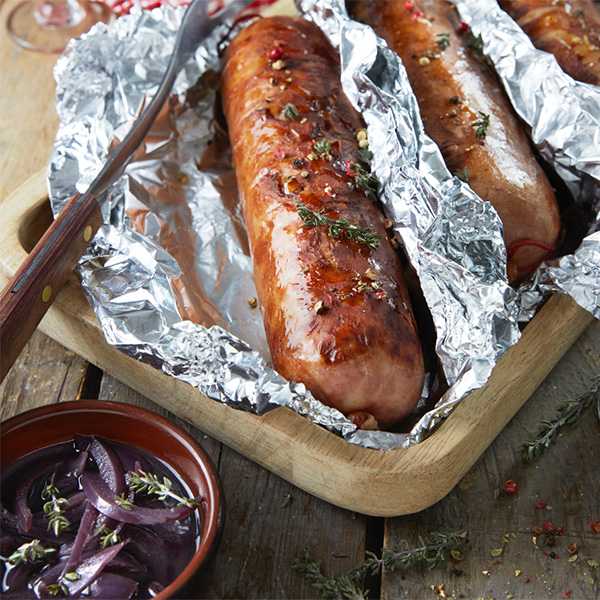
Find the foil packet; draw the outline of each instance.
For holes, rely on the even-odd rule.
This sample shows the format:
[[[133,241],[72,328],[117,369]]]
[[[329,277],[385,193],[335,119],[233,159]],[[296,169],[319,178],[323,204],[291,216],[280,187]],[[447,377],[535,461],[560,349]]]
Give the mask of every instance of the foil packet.
[[[498,358],[519,339],[520,296],[509,286],[505,276],[506,258],[500,223],[495,211],[446,170],[437,147],[424,135],[416,104],[400,61],[370,29],[349,19],[342,1],[330,0],[298,3],[299,13],[318,24],[341,54],[343,89],[367,121],[374,171],[382,185],[382,202],[398,233],[417,276],[436,330],[435,352],[448,389],[432,406],[433,374],[429,377],[410,432],[361,432],[340,413],[315,400],[302,384],[285,381],[271,366],[259,309],[250,307],[255,294],[251,264],[227,141],[215,112],[221,56],[231,25],[224,25],[202,44],[176,81],[171,98],[126,171],[104,199],[105,223],[78,267],[84,289],[110,345],[198,388],[204,395],[228,405],[260,414],[283,405],[355,443],[382,450],[408,446],[423,440],[467,393],[484,385]],[[56,64],[57,108],[60,124],[48,170],[50,197],[55,214],[74,193],[86,191],[113,145],[122,139],[155,90],[166,67],[184,8],[163,7],[150,11],[135,9],[109,26],[99,25],[71,44]],[[589,255],[597,255],[597,239],[586,239]],[[568,273],[577,280],[580,258]],[[535,311],[536,292],[525,295]]]

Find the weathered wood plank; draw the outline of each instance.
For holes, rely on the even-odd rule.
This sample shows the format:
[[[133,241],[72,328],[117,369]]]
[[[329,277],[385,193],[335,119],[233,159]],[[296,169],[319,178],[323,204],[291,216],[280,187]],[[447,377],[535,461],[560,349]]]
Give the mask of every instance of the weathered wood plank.
[[[226,501],[226,520],[221,544],[210,575],[202,590],[198,590],[198,598],[315,598],[319,595],[304,578],[291,569],[291,565],[305,548],[322,560],[324,572],[341,575],[362,559],[365,548],[365,517],[336,507],[306,493],[212,438],[110,376],[105,374],[99,395],[101,399],[134,403],[166,416],[194,437],[212,458],[219,472]]]
[[[15,415],[40,405],[53,403],[58,401],[79,398],[87,369],[87,363],[80,357],[37,330],[32,337],[0,386],[0,419],[3,421]]]
[[[532,464],[525,463],[520,456],[521,443],[535,436],[540,420],[555,418],[555,408],[566,399],[573,398],[587,389],[593,377],[600,373],[600,322],[596,321],[584,333],[529,400],[452,492],[439,503],[416,515],[387,520],[386,546],[405,539],[414,544],[419,536],[445,527],[468,530],[468,541],[464,549],[465,558],[460,561],[449,559],[444,566],[429,572],[419,568],[403,574],[386,572],[384,576],[382,598],[432,598],[432,588],[441,585],[446,596],[473,598],[560,598],[571,589],[571,599],[599,598],[600,592],[600,568],[590,566],[586,560],[600,561],[600,534],[592,532],[590,525],[600,519],[600,438],[596,408],[587,411],[576,429],[566,428],[551,448]],[[503,490],[503,483],[511,479],[517,483],[518,493],[510,495]],[[549,535],[543,523],[565,529],[562,535]],[[566,546],[577,545],[577,560],[569,562],[572,555]],[[552,508],[536,507],[540,501]],[[542,533],[533,532],[533,527],[541,527]],[[493,556],[493,551],[502,549],[501,555]]]

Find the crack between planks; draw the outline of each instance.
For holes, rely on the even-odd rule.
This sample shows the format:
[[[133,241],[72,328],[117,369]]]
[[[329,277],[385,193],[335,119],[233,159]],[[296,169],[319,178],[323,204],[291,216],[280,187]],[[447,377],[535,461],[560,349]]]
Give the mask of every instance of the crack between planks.
[[[98,399],[101,387],[102,377],[103,379],[103,371],[99,368],[92,364],[88,363],[81,383],[79,388],[78,395],[78,399]]]
[[[365,524],[365,553],[370,552],[379,557],[385,544],[385,518],[381,517],[375,517],[367,516]],[[365,578],[364,589],[369,591],[368,595],[370,600],[378,600],[381,598],[382,578],[381,570],[378,574],[374,575],[369,572]]]

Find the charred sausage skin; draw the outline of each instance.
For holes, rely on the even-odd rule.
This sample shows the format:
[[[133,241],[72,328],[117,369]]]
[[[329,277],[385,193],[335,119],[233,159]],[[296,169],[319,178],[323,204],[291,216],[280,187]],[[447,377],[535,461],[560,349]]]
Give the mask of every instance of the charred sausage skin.
[[[301,18],[284,16],[259,19],[247,26],[234,38],[225,55],[222,77],[222,101],[232,147],[237,180],[253,258],[256,286],[274,366],[287,379],[304,383],[314,396],[354,419],[358,426],[372,417],[385,429],[408,415],[420,398],[424,380],[424,365],[417,326],[412,311],[400,258],[387,237],[384,217],[375,200],[359,184],[361,162],[359,140],[365,145],[364,123],[341,90],[338,56],[318,27]],[[346,238],[343,228],[335,238],[327,226],[312,225],[300,216],[302,207],[314,214],[361,228],[373,244]]]
[[[600,11],[593,0],[521,0],[500,0],[499,4],[517,23],[529,37],[536,48],[553,54],[564,72],[579,81],[600,86]]]
[[[536,160],[529,142],[497,77],[469,44],[471,36],[459,19],[454,8],[445,0],[415,0],[410,2],[370,0],[357,0],[348,3],[352,17],[371,26],[401,58],[417,100],[426,133],[438,145],[450,172],[464,179],[482,199],[491,202],[503,223],[503,232],[508,254],[508,276],[512,282],[535,267],[555,249],[561,230],[559,210],[553,190],[545,174]]]

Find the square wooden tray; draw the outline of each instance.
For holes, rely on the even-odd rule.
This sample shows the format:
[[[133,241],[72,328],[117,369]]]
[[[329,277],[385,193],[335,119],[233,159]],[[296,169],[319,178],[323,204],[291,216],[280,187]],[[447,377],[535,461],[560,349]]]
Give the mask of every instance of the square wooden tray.
[[[263,416],[258,416],[229,407],[206,397],[198,390],[120,352],[106,342],[97,320],[80,287],[75,273],[61,292],[39,327],[44,333],[147,397],[254,461],[308,492],[340,507],[375,516],[396,516],[420,511],[440,500],[452,489],[538,386],[594,317],[565,295],[554,295],[527,326],[520,341],[500,359],[485,387],[467,396],[427,440],[410,448],[382,451],[363,448],[351,444],[286,408],[279,408]],[[4,225],[0,234],[0,283],[4,286],[50,223],[52,218],[47,194],[45,172],[41,170],[2,203]]]

